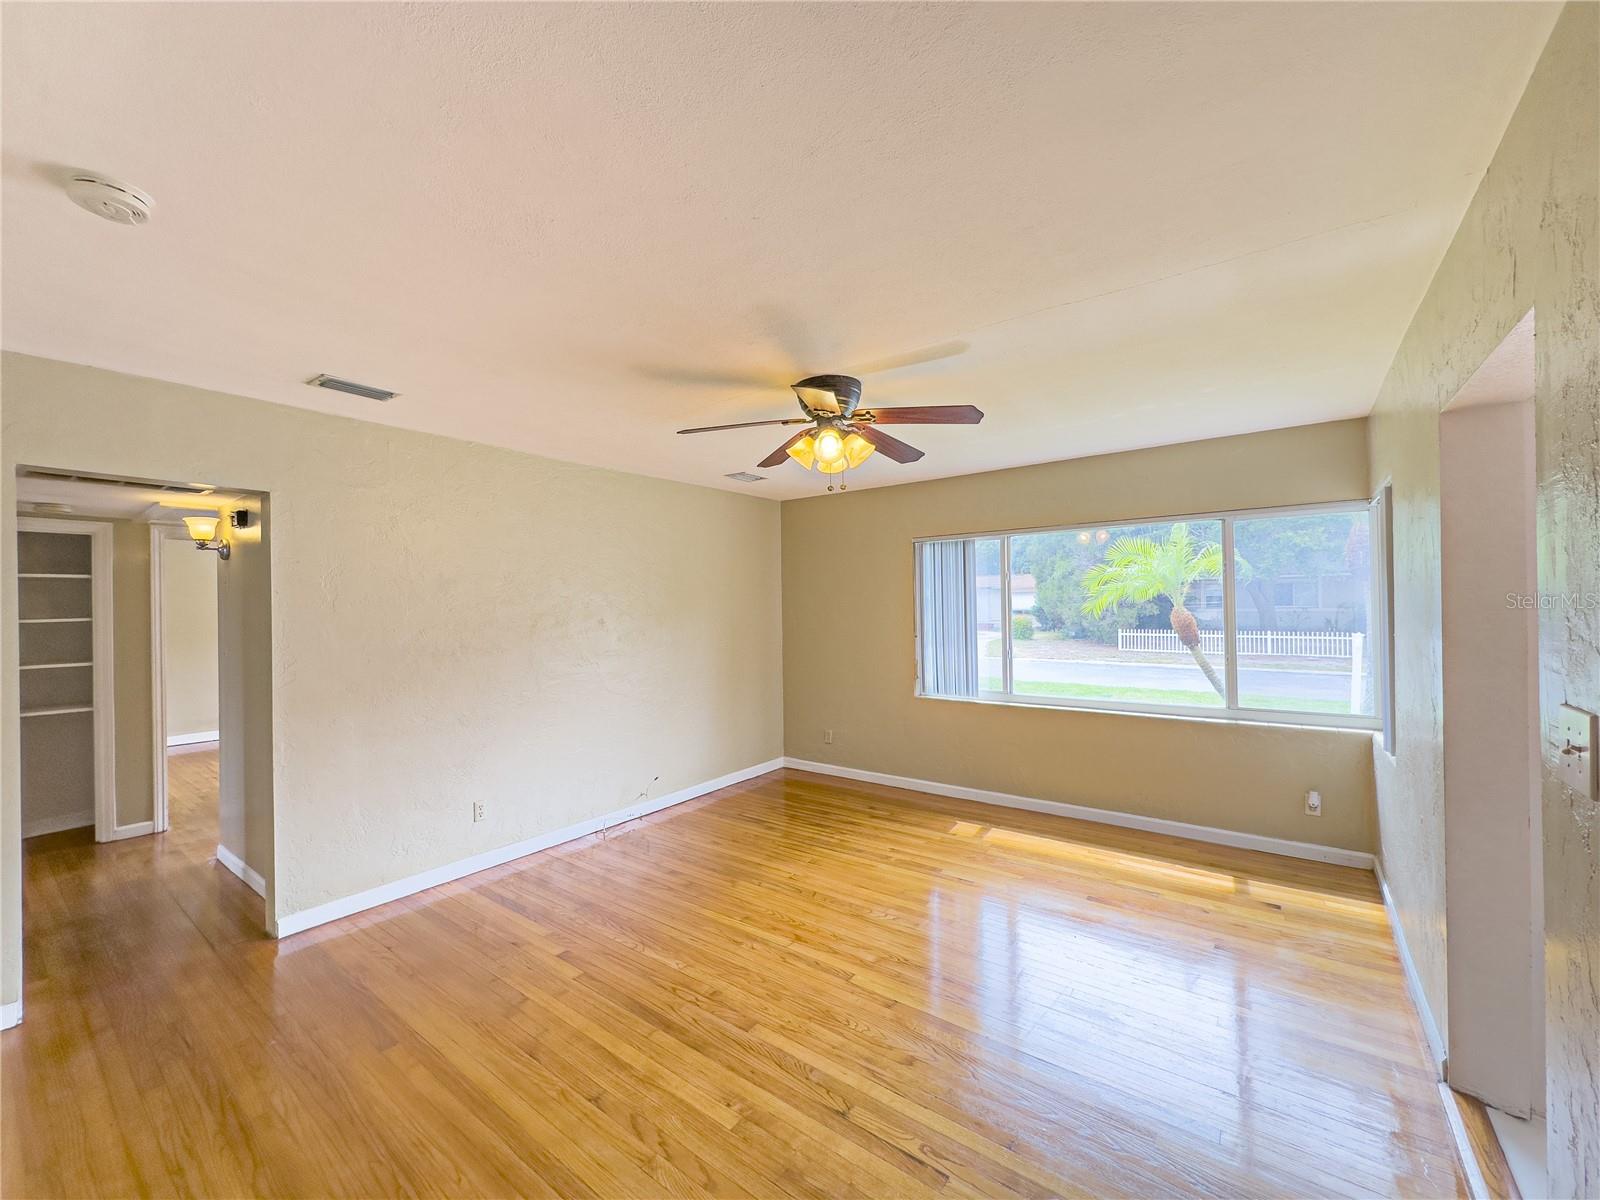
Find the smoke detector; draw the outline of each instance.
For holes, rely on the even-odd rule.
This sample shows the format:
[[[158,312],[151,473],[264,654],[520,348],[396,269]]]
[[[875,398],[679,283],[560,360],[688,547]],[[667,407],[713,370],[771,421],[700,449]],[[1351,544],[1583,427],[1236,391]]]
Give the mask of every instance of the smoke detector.
[[[133,226],[144,224],[149,220],[154,203],[149,196],[138,189],[115,180],[90,174],[76,174],[69,178],[66,184],[67,195],[78,205],[88,211],[115,223]]]

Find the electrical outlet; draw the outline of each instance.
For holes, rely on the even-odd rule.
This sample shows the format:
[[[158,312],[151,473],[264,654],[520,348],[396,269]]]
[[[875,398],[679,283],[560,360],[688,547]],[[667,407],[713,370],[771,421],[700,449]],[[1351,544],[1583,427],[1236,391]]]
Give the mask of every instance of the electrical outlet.
[[[474,801],[472,805],[472,819],[474,823],[480,822],[485,819],[486,807],[485,803],[481,801]]]
[[[1322,799],[1318,790],[1311,790],[1306,793],[1304,810],[1307,815],[1320,817],[1322,813]]]
[[[825,744],[833,744],[834,740],[834,731],[830,729],[824,731],[824,736],[823,740]]]

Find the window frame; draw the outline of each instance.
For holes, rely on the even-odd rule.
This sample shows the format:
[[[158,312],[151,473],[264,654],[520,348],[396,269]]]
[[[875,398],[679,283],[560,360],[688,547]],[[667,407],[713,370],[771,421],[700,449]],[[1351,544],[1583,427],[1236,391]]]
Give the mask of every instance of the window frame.
[[[1389,515],[1385,488],[1376,497],[1187,514],[1125,517],[1111,520],[925,536],[913,538],[915,698],[1272,725],[1343,729],[1378,734],[1392,745],[1392,648],[1391,589],[1387,530],[1381,527]],[[1012,689],[1011,538],[1036,534],[1071,533],[1130,525],[1210,521],[1219,522],[1225,568],[1221,575],[1224,645],[1237,646],[1234,541],[1234,521],[1321,513],[1364,513],[1371,522],[1367,642],[1376,679],[1374,715],[1321,713],[1287,709],[1242,708],[1239,704],[1237,651],[1225,654],[1225,697],[1222,706],[1172,705],[1016,694]],[[979,691],[973,696],[949,696],[923,691],[919,594],[922,587],[919,546],[928,542],[995,539],[1001,539],[1001,631],[1004,644],[1002,676],[1004,691]]]
[[[1382,750],[1392,757],[1396,754],[1396,698],[1394,668],[1395,656],[1394,534],[1393,493],[1392,479],[1386,478],[1368,502],[1373,521],[1372,560],[1375,584],[1375,611],[1368,623],[1374,628],[1375,654],[1381,655],[1381,672],[1376,693],[1380,724],[1380,745]]]

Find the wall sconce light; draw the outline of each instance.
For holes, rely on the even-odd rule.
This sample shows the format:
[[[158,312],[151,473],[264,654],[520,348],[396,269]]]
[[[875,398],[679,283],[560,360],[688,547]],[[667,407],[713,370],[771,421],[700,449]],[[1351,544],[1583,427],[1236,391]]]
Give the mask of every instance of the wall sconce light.
[[[221,520],[218,516],[186,516],[182,518],[189,536],[194,542],[197,549],[215,551],[221,559],[226,560],[230,557],[231,550],[227,541],[219,536],[218,531]]]

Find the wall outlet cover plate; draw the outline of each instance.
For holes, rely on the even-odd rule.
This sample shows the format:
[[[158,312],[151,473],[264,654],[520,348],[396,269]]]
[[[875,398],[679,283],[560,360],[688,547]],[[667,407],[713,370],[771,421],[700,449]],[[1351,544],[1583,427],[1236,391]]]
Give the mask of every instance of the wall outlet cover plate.
[[[1596,714],[1563,703],[1559,710],[1559,727],[1557,731],[1557,771],[1566,785],[1591,800],[1596,797]]]

